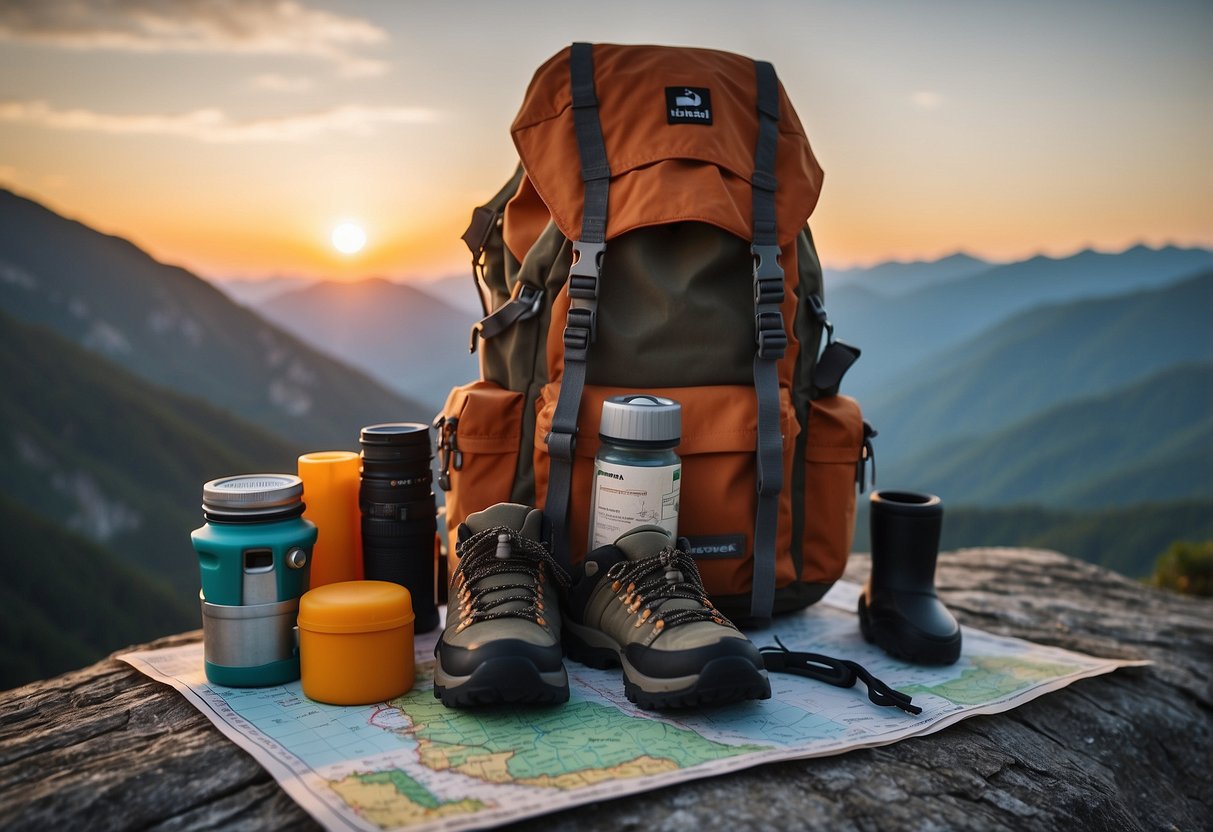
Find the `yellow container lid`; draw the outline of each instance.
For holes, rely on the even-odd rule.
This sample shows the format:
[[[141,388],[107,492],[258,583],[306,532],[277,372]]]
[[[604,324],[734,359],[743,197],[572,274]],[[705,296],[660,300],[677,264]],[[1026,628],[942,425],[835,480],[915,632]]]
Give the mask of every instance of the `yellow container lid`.
[[[390,582],[369,580],[332,583],[310,590],[301,597],[297,624],[301,630],[324,633],[360,633],[391,629],[412,623],[414,619],[410,594],[405,587]]]

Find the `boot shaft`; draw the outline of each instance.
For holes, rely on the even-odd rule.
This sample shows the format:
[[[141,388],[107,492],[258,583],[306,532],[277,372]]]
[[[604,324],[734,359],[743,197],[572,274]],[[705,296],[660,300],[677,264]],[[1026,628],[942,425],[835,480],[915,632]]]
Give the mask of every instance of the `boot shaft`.
[[[934,592],[934,581],[942,523],[943,507],[939,497],[915,492],[875,491],[870,498],[871,581],[874,587],[902,591]]]

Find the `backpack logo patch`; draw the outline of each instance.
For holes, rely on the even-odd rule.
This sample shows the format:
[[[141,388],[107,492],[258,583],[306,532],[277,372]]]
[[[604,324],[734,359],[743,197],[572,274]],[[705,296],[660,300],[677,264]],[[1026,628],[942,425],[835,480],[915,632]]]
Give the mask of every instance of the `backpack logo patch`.
[[[696,559],[741,558],[745,553],[745,536],[741,534],[735,535],[701,536],[683,538],[688,545],[686,551]]]
[[[712,125],[712,115],[710,90],[706,88],[684,87],[665,87],[667,118],[668,124],[693,124]]]

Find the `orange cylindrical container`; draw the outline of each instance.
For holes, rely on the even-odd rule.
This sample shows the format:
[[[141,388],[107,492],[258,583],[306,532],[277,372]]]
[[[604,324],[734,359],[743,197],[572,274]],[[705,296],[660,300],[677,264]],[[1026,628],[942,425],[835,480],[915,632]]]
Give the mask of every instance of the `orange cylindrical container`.
[[[304,484],[305,517],[317,526],[319,533],[313,552],[309,587],[316,588],[331,583],[361,579],[363,575],[361,520],[358,498],[360,479],[360,459],[358,453],[347,451],[322,451],[301,455],[298,459],[298,473]]]
[[[334,705],[362,705],[386,701],[404,694],[412,688],[414,676],[414,615],[408,590],[397,584],[380,581],[351,581],[331,584],[308,591],[300,601],[298,618],[300,663],[303,693],[313,700]]]

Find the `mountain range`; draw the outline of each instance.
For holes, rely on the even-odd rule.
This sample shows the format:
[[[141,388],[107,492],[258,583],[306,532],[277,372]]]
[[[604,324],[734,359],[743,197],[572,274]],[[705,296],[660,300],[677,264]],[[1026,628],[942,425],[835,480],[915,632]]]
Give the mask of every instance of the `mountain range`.
[[[360,425],[389,421],[430,419],[431,408],[389,390],[355,368],[343,364],[305,342],[297,329],[278,327],[236,303],[202,279],[181,268],[159,263],[128,241],[103,234],[6,190],[0,190],[0,308],[18,319],[46,327],[152,383],[210,402],[294,442],[302,450],[355,447]]]
[[[1067,258],[1034,257],[1024,261],[997,265],[960,278],[926,281],[925,288],[901,294],[878,293],[859,284],[827,288],[826,305],[838,337],[861,347],[864,354],[845,380],[848,392],[866,401],[930,368],[929,363],[951,352],[962,355],[964,343],[979,340],[986,331],[1014,315],[1043,305],[1118,295],[1165,285],[1213,268],[1213,252],[1202,249],[1134,247],[1116,255],[1085,250]]]
[[[275,294],[254,305],[263,317],[295,332],[305,333],[310,342],[427,408],[427,423],[440,410],[451,387],[478,377],[478,362],[467,346],[471,325],[478,319],[451,306],[419,288],[378,278],[346,283],[325,281]]]
[[[893,466],[927,448],[1001,430],[1054,406],[1108,392],[1174,366],[1190,362],[1213,362],[1213,330],[1208,325],[1213,304],[1213,270],[1160,287],[1115,296],[1041,305],[1019,313],[944,352],[923,357],[906,372],[898,384],[891,383],[863,399],[867,414],[881,432],[880,447],[886,466]],[[860,362],[872,358],[866,351]]]
[[[844,269],[825,268],[823,275],[825,281],[827,297],[832,297],[834,291],[843,287],[851,287],[889,297],[901,296],[934,284],[970,277],[994,266],[988,261],[959,252],[933,261],[897,261],[880,263],[873,266]]]

